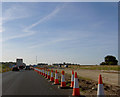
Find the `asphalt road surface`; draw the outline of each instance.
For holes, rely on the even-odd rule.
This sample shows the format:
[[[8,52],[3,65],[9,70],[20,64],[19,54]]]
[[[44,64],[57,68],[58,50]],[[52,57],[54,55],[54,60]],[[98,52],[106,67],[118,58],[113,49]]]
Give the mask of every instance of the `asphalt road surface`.
[[[59,90],[58,85],[52,85],[52,83],[47,80],[36,72],[32,70],[28,71],[30,70],[22,70],[24,71],[19,71],[17,72],[13,71],[7,72],[2,74],[2,94],[3,96],[1,97],[18,97],[16,96],[20,97],[20,95],[22,95],[21,97],[29,95],[32,95],[35,97],[35,95],[37,95],[36,97],[42,96],[44,95],[53,97],[54,96],[59,97],[57,96],[61,97],[61,95],[66,97],[70,97],[67,95],[72,95],[72,89],[60,89]],[[28,96],[30,97],[32,96]],[[13,96],[10,96],[11,95]]]

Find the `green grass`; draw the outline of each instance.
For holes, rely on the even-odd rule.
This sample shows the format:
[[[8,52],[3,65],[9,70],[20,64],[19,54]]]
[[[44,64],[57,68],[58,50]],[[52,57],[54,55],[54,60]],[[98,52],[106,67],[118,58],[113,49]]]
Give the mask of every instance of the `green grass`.
[[[2,65],[0,63],[0,74],[2,71]]]
[[[11,71],[11,70],[8,66],[0,64],[0,73],[4,72]]]

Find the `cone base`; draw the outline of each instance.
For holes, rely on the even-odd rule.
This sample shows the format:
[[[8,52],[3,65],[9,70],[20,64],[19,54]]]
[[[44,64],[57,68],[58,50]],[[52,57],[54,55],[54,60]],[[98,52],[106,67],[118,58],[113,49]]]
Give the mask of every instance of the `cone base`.
[[[49,79],[51,80],[49,81],[54,82],[54,78],[53,77]]]
[[[51,82],[55,82],[53,81],[48,81]]]
[[[57,84],[53,83],[52,85],[61,85],[59,83]]]
[[[70,86],[70,89],[72,89],[74,88]]]
[[[55,79],[54,84],[59,84],[59,80],[57,79]]]
[[[58,86],[58,88],[63,89],[70,89],[70,87],[68,86],[64,87]]]
[[[50,79],[50,75],[49,76],[48,74],[47,79]]]
[[[72,96],[80,96],[80,92],[79,88],[73,88],[73,91]]]
[[[61,82],[61,86],[59,87],[66,87],[66,82]]]

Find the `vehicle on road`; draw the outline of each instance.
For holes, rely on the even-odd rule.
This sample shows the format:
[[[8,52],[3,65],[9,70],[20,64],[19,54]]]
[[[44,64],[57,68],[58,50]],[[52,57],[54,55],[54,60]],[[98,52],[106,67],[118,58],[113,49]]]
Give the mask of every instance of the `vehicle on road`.
[[[20,71],[21,70],[25,68],[25,66],[21,65],[19,67]]]
[[[16,65],[16,67],[14,67],[13,66],[12,71],[19,71],[19,69]]]
[[[25,70],[33,70],[33,67],[31,66],[27,66],[26,65]]]
[[[30,66],[26,66],[25,69],[26,70],[30,70]]]

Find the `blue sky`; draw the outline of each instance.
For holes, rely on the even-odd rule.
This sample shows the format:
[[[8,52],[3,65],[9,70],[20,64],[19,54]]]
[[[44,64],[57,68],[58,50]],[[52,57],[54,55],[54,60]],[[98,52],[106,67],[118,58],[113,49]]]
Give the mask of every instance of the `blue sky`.
[[[2,60],[5,61],[15,61],[16,58],[23,58],[25,63],[30,64],[35,64],[36,62],[36,55],[38,58],[38,62],[45,62],[50,64],[56,62],[60,63],[61,62],[67,62],[83,64],[98,64],[103,61],[105,56],[108,55],[113,55],[117,57],[118,57],[118,14],[118,10],[117,3],[61,3],[41,3],[43,2],[35,3],[30,2],[24,3],[26,2],[20,3],[3,3],[2,6],[2,17],[3,27],[2,31],[3,33],[2,40],[0,40],[3,44],[3,51]]]

